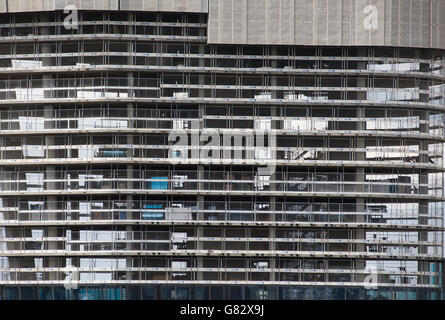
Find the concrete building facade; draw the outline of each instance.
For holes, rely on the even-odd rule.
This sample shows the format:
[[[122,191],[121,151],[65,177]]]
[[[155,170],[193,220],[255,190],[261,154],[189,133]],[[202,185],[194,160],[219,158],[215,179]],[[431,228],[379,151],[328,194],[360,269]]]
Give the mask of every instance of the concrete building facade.
[[[443,285],[443,157],[445,97],[445,18],[445,0],[236,0],[0,0],[0,299],[440,299]]]

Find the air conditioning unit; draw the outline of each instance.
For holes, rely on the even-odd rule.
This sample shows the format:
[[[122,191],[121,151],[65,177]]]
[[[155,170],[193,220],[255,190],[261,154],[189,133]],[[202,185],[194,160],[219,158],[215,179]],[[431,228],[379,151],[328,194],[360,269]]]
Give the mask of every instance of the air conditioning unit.
[[[189,97],[188,92],[175,92],[173,95],[174,98],[179,99],[184,99]]]
[[[183,130],[184,128],[184,121],[182,120],[173,120],[173,129],[176,130]]]
[[[288,93],[284,94],[284,99],[287,100],[296,100],[298,99],[298,95],[294,93]]]
[[[187,233],[177,232],[173,232],[171,235],[171,242],[174,243],[186,243],[187,241]]]
[[[91,66],[90,64],[86,63],[76,63],[76,67],[86,68],[90,68]]]
[[[271,98],[271,93],[269,92],[263,92],[258,95],[256,95],[254,96],[256,100],[270,100]]]
[[[270,130],[271,128],[272,121],[270,120],[255,120],[255,129],[257,129]]]
[[[254,265],[257,269],[263,269],[268,268],[268,262],[266,261],[262,261],[258,262],[255,262]]]
[[[185,261],[172,261],[172,270],[183,270],[187,269],[187,262]]]

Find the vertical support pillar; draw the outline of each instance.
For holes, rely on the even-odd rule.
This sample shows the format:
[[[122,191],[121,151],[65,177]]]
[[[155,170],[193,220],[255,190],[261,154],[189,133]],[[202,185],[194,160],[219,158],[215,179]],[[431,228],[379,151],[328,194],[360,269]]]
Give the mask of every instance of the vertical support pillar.
[[[364,186],[365,180],[365,171],[364,167],[356,167],[356,192],[359,193],[365,192]],[[366,198],[357,196],[355,201],[356,207],[356,213],[364,213],[366,209]],[[365,229],[358,229],[349,234],[355,234],[355,239],[366,239],[366,234]],[[353,159],[356,161],[365,161],[366,157],[366,152],[353,152]],[[365,138],[361,136],[357,136],[355,148],[366,148]],[[361,120],[365,118],[365,108],[359,104],[357,107],[357,118]],[[356,270],[362,270],[366,268],[366,261],[357,259],[355,267]],[[366,244],[355,244],[353,246],[356,252],[366,252]],[[357,121],[357,130],[362,131],[366,130],[366,121]],[[366,92],[357,92],[356,100],[367,100]],[[367,87],[366,81],[363,79],[358,79],[356,87]],[[365,216],[361,214],[357,214],[355,222],[366,222]],[[357,273],[355,281],[359,282],[363,282],[366,275]],[[358,69],[366,69],[367,67],[366,62],[358,62]],[[361,51],[360,56],[366,56],[366,49],[358,49]]]
[[[205,217],[203,213],[204,205],[204,196],[198,193],[196,198],[197,204],[197,220],[203,221]],[[192,153],[192,157],[196,158],[197,164],[197,178],[201,181],[204,177],[204,165],[200,163],[200,150],[198,147],[195,154]],[[199,119],[197,127],[200,132],[205,126],[205,122],[204,118],[206,111],[206,106],[201,103],[198,107],[198,115]],[[199,225],[196,228],[196,236],[199,239],[204,236],[203,226]],[[203,256],[196,256],[196,268],[203,268]],[[192,146],[200,146],[200,135],[199,132],[194,140],[192,133]],[[204,74],[200,73],[199,76],[199,85],[207,85]],[[196,246],[196,250],[202,250],[204,249],[202,240],[198,240]],[[205,44],[199,44],[199,54],[205,54]],[[196,274],[196,280],[203,280],[203,272],[199,271]],[[200,57],[199,62],[199,67],[205,67],[205,60]],[[199,89],[199,97],[204,97],[205,93],[204,89]],[[198,183],[198,190],[204,190],[204,184],[201,182]],[[205,30],[200,28],[200,36],[205,36]],[[201,23],[205,23],[204,17],[201,17]],[[192,130],[194,127],[192,124]]]
[[[418,203],[419,209],[418,222],[419,226],[428,226],[429,222],[428,216],[429,212],[429,205],[428,201],[423,200]],[[429,163],[429,157],[428,153],[429,145],[427,141],[419,140],[419,162],[427,164]],[[419,132],[425,134],[429,133],[429,110],[422,110],[420,113],[420,117]],[[428,172],[419,172],[419,183],[426,185],[428,185],[429,181]],[[419,272],[425,272],[429,271],[429,266],[427,261],[419,260],[418,264]],[[428,231],[418,231],[418,242],[428,242]],[[429,94],[425,93],[419,93],[419,99],[421,103],[429,103]],[[419,85],[419,90],[428,90],[429,88],[428,80],[420,80]],[[419,245],[418,250],[418,254],[428,254],[428,245]],[[420,72],[428,73],[430,67],[428,63],[420,63]],[[419,284],[430,284],[429,281],[430,276],[419,276]],[[426,195],[429,193],[428,188],[419,187],[419,193]]]
[[[135,184],[137,187],[139,184],[129,180],[136,178],[143,178],[139,176],[134,177],[134,165],[130,163],[126,167],[126,178],[128,179],[126,183],[118,183],[118,188],[121,186],[127,189],[133,189]],[[126,220],[133,220],[140,215],[130,210],[134,208],[133,195],[128,193],[126,196],[127,210],[125,216]],[[128,128],[133,128],[135,123],[135,112],[133,103],[129,102],[127,105],[127,117],[129,120],[127,124]],[[134,91],[135,81],[133,72],[127,72],[128,92],[127,94],[129,98],[134,98],[135,90]],[[133,62],[135,49],[133,41],[128,41],[127,50],[130,54],[127,59],[127,65],[133,65]],[[127,151],[126,157],[133,157],[134,147],[133,149],[134,139],[134,134],[132,131],[127,137],[127,144],[131,146]],[[134,231],[131,225],[127,225],[126,230],[126,238],[132,238],[133,233]],[[126,260],[126,267],[129,268],[133,267],[133,259],[139,259],[128,257]],[[125,280],[131,280],[133,279],[131,271],[126,271],[126,275]],[[131,34],[133,30],[133,25],[127,25],[127,32]],[[129,12],[128,15],[128,20],[133,21],[133,13]],[[131,243],[127,242],[127,249],[131,251]],[[118,218],[121,219],[121,213],[118,211]],[[140,179],[141,183],[144,180]]]

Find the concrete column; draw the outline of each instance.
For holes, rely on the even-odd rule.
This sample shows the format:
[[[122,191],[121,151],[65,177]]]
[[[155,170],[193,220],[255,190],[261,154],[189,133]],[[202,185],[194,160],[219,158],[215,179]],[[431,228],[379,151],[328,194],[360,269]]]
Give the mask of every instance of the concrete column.
[[[54,86],[51,73],[47,73],[42,75],[43,88],[45,88],[44,95],[45,98],[51,98],[55,96],[51,90]],[[47,210],[49,210],[48,217],[49,220],[57,220],[57,215],[55,211],[57,208],[56,202],[58,197],[54,196],[48,196],[44,199],[47,203]],[[46,227],[44,236],[51,237],[60,237],[65,236],[62,231],[64,229],[57,227]],[[55,179],[57,178],[54,165],[48,165],[42,170],[46,171],[45,175],[45,179]],[[53,241],[48,241],[47,246],[47,250],[55,250],[64,248],[61,242]],[[53,106],[50,104],[44,106],[44,118],[54,118]],[[64,267],[58,264],[58,258],[54,257],[47,257],[48,267]],[[53,280],[64,279],[64,275],[53,272],[49,272],[50,276],[49,280]],[[45,145],[50,146],[55,144],[53,135],[45,135]],[[42,62],[44,66],[49,66],[54,65],[54,58],[42,58]],[[52,53],[52,47],[44,44],[40,48],[41,53]],[[46,159],[54,158],[56,150],[46,150]],[[51,30],[47,27],[41,27],[40,29],[42,35],[51,35]],[[55,190],[57,186],[55,182],[48,182],[45,187],[49,190]],[[42,22],[49,22],[49,17],[44,13],[39,16],[39,20]]]
[[[197,203],[197,207],[198,211],[197,216],[197,220],[204,220],[204,216],[203,212],[204,206],[204,196],[199,195],[196,197]],[[199,125],[198,127],[201,131],[205,126],[204,119],[206,107],[202,103],[199,107]],[[197,178],[200,180],[204,179],[204,166],[198,163],[197,168]],[[204,237],[204,231],[202,226],[196,226],[196,237]],[[203,257],[199,255],[196,259],[196,267],[201,268],[203,267]],[[199,84],[205,84],[205,77],[202,73],[199,76]],[[196,274],[196,280],[203,280],[203,273],[198,271]],[[197,250],[203,250],[203,242],[198,240],[196,246],[197,244]],[[200,45],[199,50],[200,54],[205,54],[205,45]],[[205,67],[204,59],[199,59],[199,67]],[[205,93],[203,89],[199,89],[199,97],[204,97]],[[199,133],[196,140],[198,141],[192,139],[192,147],[194,142],[199,144],[200,146]],[[198,187],[199,190],[204,190],[204,186],[203,183],[199,182]],[[194,155],[200,158],[200,151],[199,148],[195,154],[192,153],[192,157]],[[204,30],[200,30],[200,35],[205,36]],[[204,23],[206,21],[201,21]],[[192,124],[192,128],[194,127]]]
[[[359,193],[364,192],[365,172],[364,167],[356,167],[356,192]],[[365,212],[365,197],[356,196],[356,212]],[[366,231],[362,229],[360,230],[356,230],[351,234],[355,234],[354,239],[366,239]],[[363,137],[357,137],[355,148],[366,148],[365,138]],[[354,152],[354,159],[357,161],[365,161],[366,157],[366,152]],[[357,107],[357,118],[361,119],[365,118],[365,108],[359,105]],[[357,258],[355,268],[357,270],[363,270],[366,266],[365,260],[358,260]],[[366,121],[357,121],[357,125],[356,129],[360,131],[366,130]],[[355,244],[355,251],[360,252],[366,252],[366,245],[362,244]],[[355,97],[359,100],[367,100],[366,92],[357,92]],[[365,80],[358,79],[356,87],[367,87]],[[365,222],[365,216],[361,215],[356,215],[356,222]],[[360,62],[358,65],[358,69],[367,69],[367,62]],[[356,275],[356,282],[363,282],[366,275]],[[366,49],[361,49],[360,56],[366,56]]]
[[[275,130],[283,128],[283,120],[271,120],[271,130]],[[270,204],[269,205],[270,210],[274,210],[276,205],[276,197],[272,195],[269,199]],[[271,117],[281,116],[281,115],[277,107],[271,107]],[[271,73],[271,81],[270,86],[277,86],[277,75]],[[273,56],[277,54],[277,48],[272,46],[270,54]],[[270,177],[270,181],[276,181],[277,178],[275,170]],[[278,91],[274,90],[271,95],[271,99],[278,99],[277,95]],[[271,63],[271,68],[279,68],[275,59]],[[276,191],[276,184],[270,184],[270,191]],[[276,220],[276,215],[269,214],[269,220]],[[270,146],[270,140],[269,143]],[[272,151],[275,152],[277,151]]]
[[[278,274],[276,274],[275,269],[278,264],[277,262],[277,258],[276,257],[273,257],[269,258],[269,268],[271,269],[270,274],[270,281],[278,281]],[[276,235],[275,234],[275,229],[274,227],[270,227],[269,230],[269,238],[274,239],[275,239]],[[276,250],[275,246],[276,244],[277,243],[272,241],[270,244],[269,250],[273,251]]]
[[[58,220],[57,207],[57,196],[47,196],[46,198],[48,214],[48,220]],[[59,227],[55,226],[47,226],[46,229],[46,237],[54,237],[67,236],[62,234],[63,229]],[[46,172],[44,177],[48,180],[54,180],[61,177],[57,175],[56,168],[54,165],[47,165],[45,168]],[[54,250],[63,249],[63,247],[60,247],[61,242],[53,241],[48,241],[48,250]],[[54,268],[57,267],[65,267],[58,265],[58,258],[54,257],[48,257],[48,267]],[[53,117],[53,109],[51,105],[46,105],[44,111],[45,118]],[[46,146],[50,146],[55,144],[54,136],[49,135],[45,137]],[[47,182],[45,187],[49,190],[56,190],[58,186],[56,182]],[[54,158],[56,150],[46,150],[46,159]],[[50,280],[58,280],[58,274],[54,272],[50,272]],[[59,279],[64,279],[61,274]]]
[[[138,84],[132,71],[127,73],[128,91],[128,98],[134,98],[134,86]],[[126,219],[133,220],[138,216],[136,213],[130,211],[134,206],[132,194],[127,194],[126,197],[127,206]],[[133,129],[135,122],[135,117],[136,119],[134,104],[132,103],[127,103],[127,117],[129,118],[128,127]],[[127,169],[126,176],[128,179],[141,178],[141,176],[134,176],[134,164],[127,164],[126,169]],[[126,183],[118,183],[118,188],[121,187],[129,189],[132,189],[141,184],[135,183],[131,181],[127,181]],[[127,137],[127,145],[133,146],[134,142],[133,133],[130,133]],[[128,44],[128,52],[132,53],[135,52],[134,43],[130,41]],[[128,148],[126,157],[134,157],[134,148]],[[132,226],[128,225],[126,228],[127,233],[127,237],[131,237],[133,230]],[[133,261],[130,257],[126,259],[126,267],[132,267]],[[127,270],[125,280],[132,280],[132,272]],[[133,65],[133,56],[128,56],[127,65]],[[132,21],[132,13],[128,13],[128,20]],[[131,243],[127,243],[127,249],[131,251]],[[126,32],[131,32],[129,25]],[[120,220],[120,211],[117,216]]]
[[[47,210],[49,210],[48,217],[49,220],[57,220],[57,214],[55,211],[57,208],[57,196],[46,196]],[[54,86],[51,73],[42,75],[43,83],[43,87],[48,89],[44,91],[44,98],[51,98],[55,97],[51,90]],[[67,236],[61,233],[63,229],[58,227],[46,227],[46,237],[56,237]],[[56,167],[53,165],[47,165],[45,168],[45,179],[52,180],[58,178],[56,174]],[[44,115],[45,119],[55,117],[53,106],[50,104],[44,106]],[[53,241],[48,241],[48,250],[53,250],[64,249],[61,246],[61,242]],[[57,257],[48,257],[48,267],[64,267],[64,265],[59,265]],[[55,144],[54,136],[48,134],[45,138],[45,144],[47,147]],[[50,280],[55,280],[64,279],[64,274],[59,274],[55,272],[50,272]],[[46,158],[48,159],[56,157],[56,150],[46,150]],[[45,187],[49,190],[55,190],[58,185],[54,182],[47,182]],[[43,58],[43,65],[48,66],[53,64],[53,58]],[[49,46],[43,45],[41,49],[42,53],[51,53],[51,47]],[[50,30],[47,28],[42,28],[42,34],[50,34]],[[42,16],[42,21],[47,21],[46,17]]]
[[[196,199],[197,201],[197,207],[198,211],[197,216],[197,220],[204,220],[204,216],[203,212],[204,206],[204,195],[197,195]],[[201,164],[197,164],[197,178],[202,181],[205,178],[204,173],[204,166]],[[203,128],[204,124],[204,121],[202,117],[205,113],[205,106],[200,104],[199,108],[200,122],[199,129]],[[198,225],[196,228],[196,237],[204,237],[204,231],[202,226]],[[203,267],[203,259],[201,255],[196,258],[196,267],[201,268]],[[200,250],[204,250],[203,241],[198,240],[196,249]],[[196,274],[196,280],[203,280],[203,273],[198,271]],[[198,190],[204,190],[205,187],[203,182],[198,182]],[[194,155],[198,158],[200,157],[199,148]],[[195,140],[199,144],[199,135],[198,133],[197,141],[192,138],[192,146]]]
[[[428,201],[422,201],[419,202],[419,207],[418,224],[421,226],[427,226],[429,223],[428,217],[429,213],[428,206],[429,208]],[[428,153],[429,145],[427,141],[420,140],[419,145],[419,163],[429,163],[429,158]],[[419,183],[428,185],[429,181],[428,172],[419,172]],[[419,272],[425,272],[429,270],[428,262],[424,261],[418,261]],[[429,123],[419,123],[419,133],[429,133]],[[418,231],[418,241],[428,241],[428,231]],[[423,110],[420,114],[420,121],[429,121],[429,111]],[[420,103],[429,103],[429,94],[422,93],[419,97]],[[418,249],[418,254],[428,254],[428,245],[420,245]],[[429,280],[430,276],[419,276],[419,284],[430,284]],[[421,80],[419,84],[419,90],[429,90],[428,82]],[[421,63],[420,66],[420,71],[427,73],[429,72],[429,64]],[[428,188],[421,188],[420,193],[424,194],[428,194]]]

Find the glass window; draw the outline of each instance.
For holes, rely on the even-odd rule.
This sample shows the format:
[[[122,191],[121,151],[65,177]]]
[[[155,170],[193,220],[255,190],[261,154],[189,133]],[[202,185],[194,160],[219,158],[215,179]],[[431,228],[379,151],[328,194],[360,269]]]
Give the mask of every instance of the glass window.
[[[142,299],[145,300],[156,300],[156,290],[155,286],[149,285],[146,285],[142,286]]]
[[[196,300],[209,300],[209,287],[207,286],[195,286],[194,289],[194,294],[193,299]]]
[[[67,294],[67,290],[63,287],[55,287],[53,288],[54,292],[54,300],[66,300],[68,299]],[[23,300],[23,297],[22,298]]]
[[[128,286],[126,289],[127,296],[127,300],[140,300],[141,298],[141,290],[140,286]]]
[[[19,298],[18,288],[12,287],[5,287],[4,294],[4,299],[7,300],[18,300]]]
[[[36,300],[36,296],[35,288],[33,287],[21,287],[20,290],[21,295],[20,299],[23,300]]]
[[[42,287],[38,289],[39,295],[39,300],[53,300],[52,289],[52,287]]]
[[[232,287],[234,286],[230,287],[230,299],[233,300],[242,300],[243,298],[243,291],[244,287]]]
[[[174,286],[164,286],[162,287],[161,288],[161,295],[162,293],[161,299],[164,300],[176,300],[176,291]]]
[[[210,287],[210,299],[213,300],[223,300],[224,298],[224,287],[220,286],[214,286]]]

